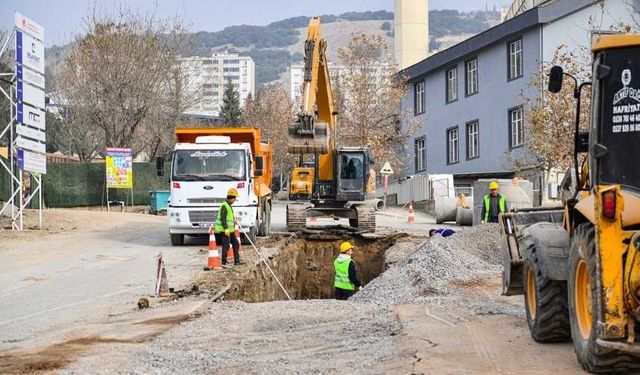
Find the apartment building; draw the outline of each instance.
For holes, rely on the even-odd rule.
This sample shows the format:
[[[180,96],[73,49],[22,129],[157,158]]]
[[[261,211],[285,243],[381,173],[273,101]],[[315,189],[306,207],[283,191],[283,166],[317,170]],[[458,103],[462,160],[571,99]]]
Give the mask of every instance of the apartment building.
[[[187,81],[193,95],[200,98],[199,102],[195,104],[184,113],[189,115],[212,117],[218,117],[221,108],[225,84],[230,80],[240,96],[241,105],[244,105],[246,99],[250,93],[255,96],[255,65],[251,57],[232,54],[215,53],[210,56],[204,57],[185,57],[178,59],[182,69],[188,77]]]
[[[457,184],[466,184],[478,178],[512,177],[515,173],[506,156],[510,152],[518,152],[525,144],[526,134],[524,125],[526,120],[523,96],[534,98],[541,94],[529,85],[540,68],[540,62],[551,62],[558,46],[563,45],[574,51],[590,47],[593,24],[603,31],[621,23],[633,24],[634,9],[628,0],[559,0],[530,2],[533,7],[512,17],[504,22],[448,49],[433,55],[409,67],[402,72],[408,78],[409,88],[403,100],[403,115],[401,122],[405,127],[417,122],[418,129],[405,145],[409,161],[405,166],[403,175],[452,173]],[[585,68],[589,70],[589,62],[585,60]]]

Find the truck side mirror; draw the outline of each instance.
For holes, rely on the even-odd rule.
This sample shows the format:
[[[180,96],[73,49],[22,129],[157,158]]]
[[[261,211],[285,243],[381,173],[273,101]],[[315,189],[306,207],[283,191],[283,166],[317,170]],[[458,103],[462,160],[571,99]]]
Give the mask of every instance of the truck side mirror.
[[[156,172],[157,176],[161,177],[164,176],[164,165],[165,161],[164,156],[157,156],[156,159]]]
[[[264,164],[262,156],[257,156],[255,161],[256,161],[255,175],[256,177],[264,175],[263,174],[263,164]]]
[[[559,66],[553,66],[550,71],[549,76],[548,91],[554,93],[558,93],[562,89],[563,79],[563,68]]]

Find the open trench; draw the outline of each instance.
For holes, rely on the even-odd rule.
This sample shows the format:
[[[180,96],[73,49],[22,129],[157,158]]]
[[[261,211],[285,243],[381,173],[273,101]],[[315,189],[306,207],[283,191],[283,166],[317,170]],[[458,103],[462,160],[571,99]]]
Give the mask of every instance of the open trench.
[[[324,299],[333,298],[333,285],[335,273],[333,263],[335,259],[339,254],[338,247],[343,240],[328,240],[296,239],[283,247],[276,256],[269,260],[269,265],[291,297],[295,299]],[[242,300],[248,302],[261,302],[287,299],[285,295],[270,272],[264,264],[260,262],[239,285],[228,292],[226,298],[232,300]],[[364,286],[383,272],[385,267],[384,257],[385,251],[396,243],[394,238],[374,239],[352,238],[348,240],[354,245],[355,249],[352,256],[356,264],[357,274]]]

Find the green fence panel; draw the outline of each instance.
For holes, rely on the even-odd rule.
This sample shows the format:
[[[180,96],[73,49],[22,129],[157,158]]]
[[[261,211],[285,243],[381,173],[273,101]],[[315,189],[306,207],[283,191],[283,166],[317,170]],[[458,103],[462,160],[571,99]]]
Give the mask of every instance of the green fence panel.
[[[6,171],[4,167],[0,166],[0,201],[7,202],[10,196],[11,187],[11,183],[10,174]],[[0,157],[0,158],[7,166],[7,159]],[[1,210],[1,204],[0,207]]]
[[[79,163],[57,164],[49,163],[47,167],[47,173],[44,177],[45,193],[44,199],[46,207],[68,207],[106,204],[105,183],[105,163]],[[148,192],[152,190],[167,190],[169,186],[168,173],[163,177],[156,176],[155,163],[133,163],[133,185],[134,205],[146,205],[150,203]],[[109,200],[120,200],[131,204],[131,189],[109,189]]]

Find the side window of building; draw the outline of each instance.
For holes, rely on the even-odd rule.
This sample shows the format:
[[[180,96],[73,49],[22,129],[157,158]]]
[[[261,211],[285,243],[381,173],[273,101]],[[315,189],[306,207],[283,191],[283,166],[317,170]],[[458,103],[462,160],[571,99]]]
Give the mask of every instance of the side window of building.
[[[459,156],[459,139],[458,126],[446,130],[447,148],[447,164],[453,164],[458,163],[459,159],[458,154]]]
[[[414,147],[415,151],[415,172],[421,172],[426,170],[426,141],[425,136],[415,139]]]
[[[516,148],[522,146],[524,143],[524,128],[523,107],[521,106],[519,107],[513,108],[508,111],[509,127],[509,132],[510,148]]]
[[[519,39],[508,43],[508,79],[511,80],[516,79],[523,76],[523,50],[522,39]]]
[[[467,138],[466,136],[467,144],[467,159],[473,159],[479,157],[479,122],[476,120],[466,124],[466,128]]]
[[[425,112],[425,84],[423,80],[422,82],[418,82],[414,84],[414,114],[417,115],[421,114]]]
[[[478,62],[477,58],[467,61],[465,65],[465,82],[466,80],[465,89],[465,94],[468,96],[478,93]]]
[[[458,98],[458,85],[457,66],[446,71],[446,102],[449,103],[456,101]]]

